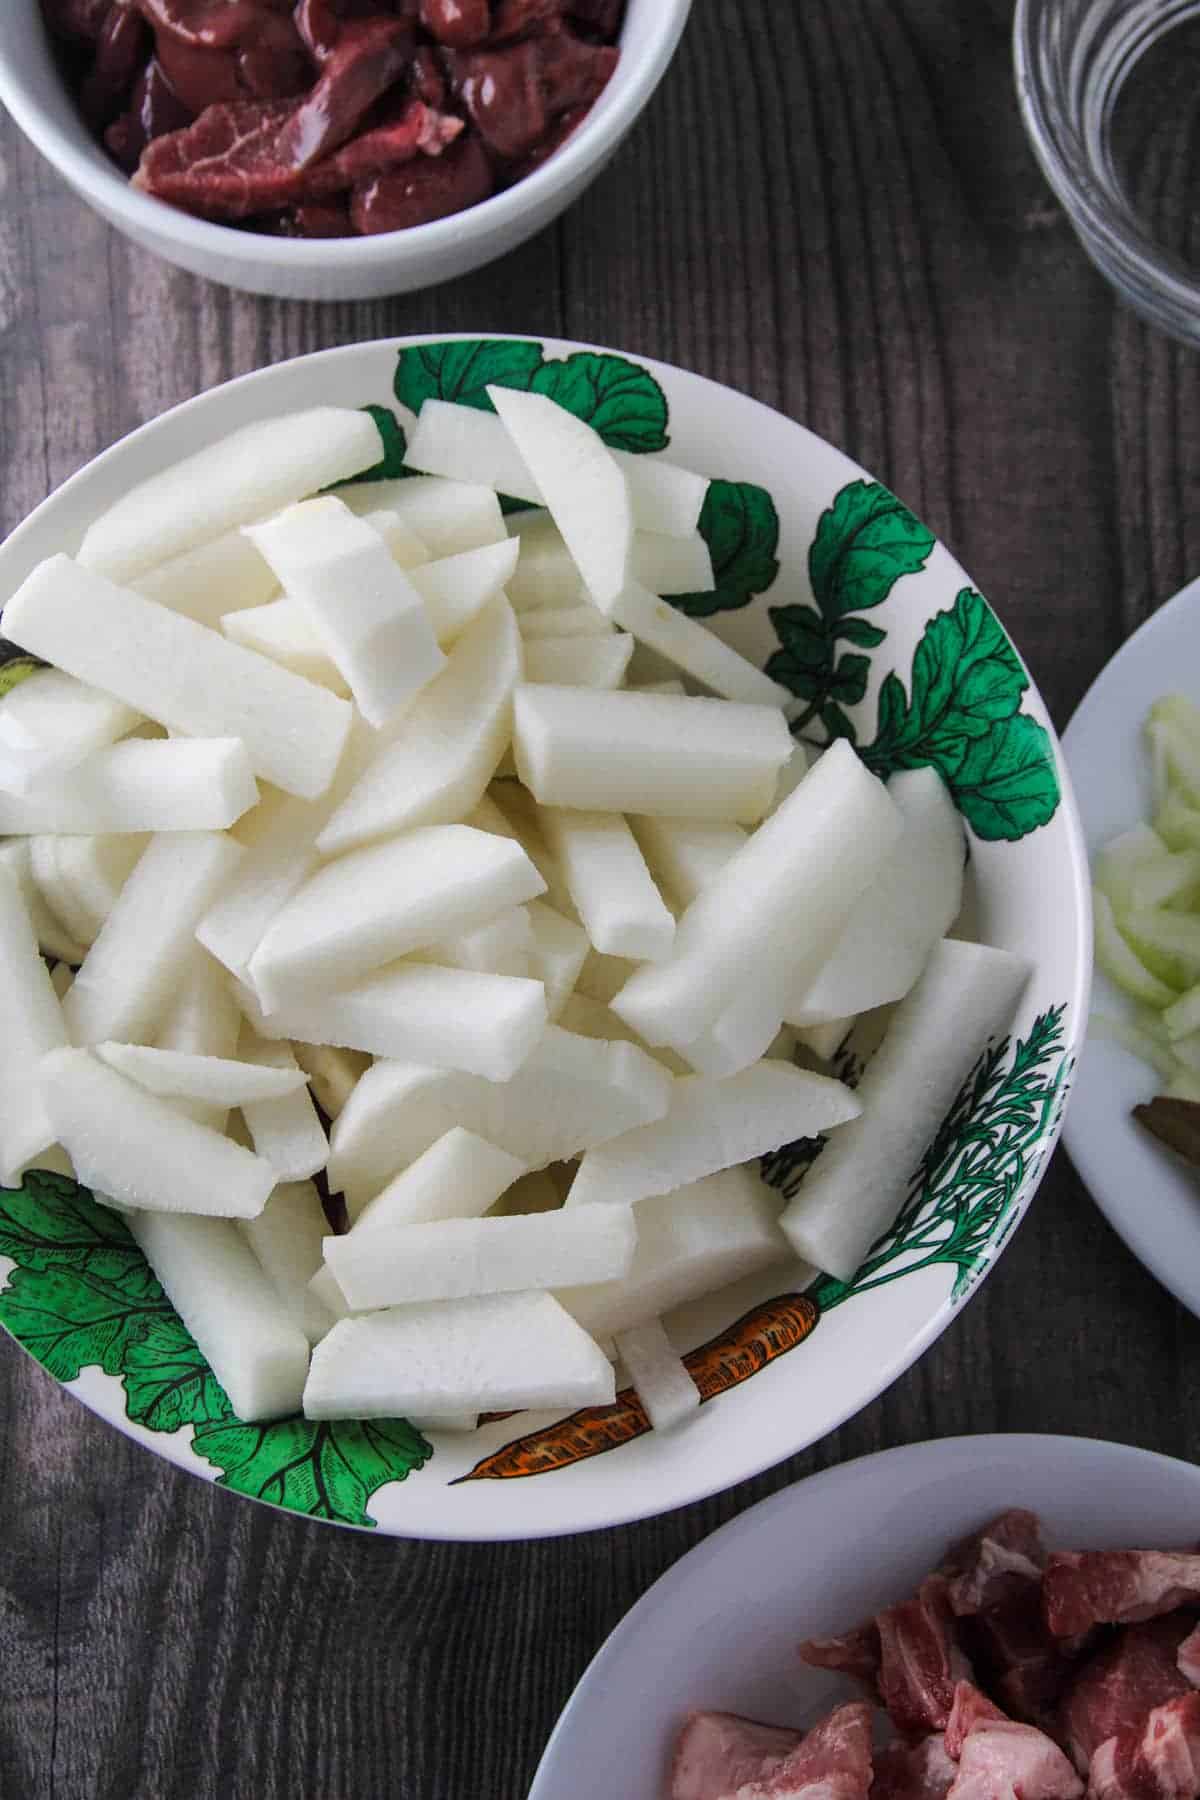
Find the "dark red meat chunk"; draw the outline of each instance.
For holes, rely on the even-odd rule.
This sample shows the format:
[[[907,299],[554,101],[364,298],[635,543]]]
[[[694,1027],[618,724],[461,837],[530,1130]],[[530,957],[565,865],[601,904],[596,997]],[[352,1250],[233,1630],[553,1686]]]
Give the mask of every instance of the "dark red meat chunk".
[[[1188,1632],[1190,1621],[1171,1616],[1122,1628],[1114,1639],[1083,1663],[1064,1697],[1059,1712],[1059,1735],[1080,1770],[1086,1773],[1095,1750],[1109,1738],[1138,1730],[1154,1707],[1190,1692],[1190,1685],[1177,1666],[1177,1653]]]
[[[592,105],[610,79],[619,53],[612,48],[587,44],[567,31],[555,31],[502,48],[449,54],[447,63],[452,89],[492,153],[506,160],[527,157],[562,112]]]
[[[411,27],[401,19],[369,19],[345,26],[331,55],[327,58],[317,84],[297,108],[281,132],[278,152],[281,163],[294,168],[305,168],[348,141],[358,129],[368,111],[399,78],[411,61],[414,45]]]
[[[934,1733],[914,1745],[899,1740],[875,1755],[871,1800],[944,1800],[958,1774],[957,1763],[948,1755],[943,1735]]]
[[[871,1620],[838,1636],[805,1640],[799,1647],[799,1654],[802,1661],[810,1666],[844,1673],[864,1682],[873,1693],[881,1661],[880,1632],[875,1620]]]
[[[491,18],[488,0],[420,0],[419,20],[422,26],[436,41],[452,49],[467,49],[486,43],[491,31]]]
[[[1064,1640],[1054,1639],[1043,1617],[1039,1585],[1030,1583],[1013,1598],[960,1621],[961,1637],[980,1679],[1011,1716],[1046,1728],[1075,1665]]]
[[[282,20],[291,25],[292,0],[133,0],[156,31],[198,48],[219,49],[241,48],[257,39],[270,38]]]
[[[494,182],[489,161],[475,136],[467,136],[436,160],[423,159],[357,183],[351,202],[351,215],[354,226],[363,235],[410,228],[461,212],[489,197]]]
[[[926,1580],[913,1599],[879,1613],[876,1622],[880,1636],[881,1658],[877,1681],[880,1697],[900,1732],[921,1734],[946,1728],[957,1682],[973,1679],[970,1665],[958,1643],[948,1599],[946,1578],[935,1574]]]
[[[185,128],[191,121],[191,115],[179,100],[156,59],[152,58],[143,71],[134,88],[128,111],[113,123],[105,133],[105,145],[116,160],[132,174],[146,145],[156,137]]]
[[[95,130],[103,131],[122,111],[147,58],[149,39],[144,22],[139,14],[122,6],[113,6],[104,23],[95,48],[94,60],[80,90],[80,101],[85,117]]]
[[[114,0],[43,0],[43,10],[47,23],[54,34],[73,44],[93,46],[97,42]]]
[[[561,19],[564,11],[564,0],[498,0],[492,11],[492,28],[489,42],[499,44],[532,34],[547,23]]]
[[[801,1742],[801,1732],[761,1724],[732,1714],[699,1711],[687,1719],[676,1741],[670,1783],[670,1800],[720,1800],[748,1783],[768,1777]]]
[[[575,21],[589,27],[600,37],[611,41],[617,35],[623,18],[625,0],[568,0],[566,10]]]
[[[1179,1646],[1177,1657],[1177,1667],[1191,1686],[1200,1688],[1200,1626],[1195,1626]]]
[[[1049,1556],[1043,1579],[1043,1599],[1048,1626],[1057,1637],[1070,1637],[1087,1631],[1094,1623],[1132,1623],[1164,1614],[1178,1607],[1200,1604],[1200,1554],[1129,1550],[1117,1551],[1055,1552]]]
[[[1089,1800],[1194,1800],[1200,1792],[1200,1694],[1194,1692],[1155,1708],[1140,1727],[1111,1739],[1098,1748],[1092,1760],[1088,1790]]]
[[[949,1599],[956,1616],[972,1615],[1024,1593],[1030,1584],[1039,1583],[1046,1556],[1036,1515],[1023,1509],[1009,1509],[978,1531],[950,1548],[941,1571],[951,1577]]]

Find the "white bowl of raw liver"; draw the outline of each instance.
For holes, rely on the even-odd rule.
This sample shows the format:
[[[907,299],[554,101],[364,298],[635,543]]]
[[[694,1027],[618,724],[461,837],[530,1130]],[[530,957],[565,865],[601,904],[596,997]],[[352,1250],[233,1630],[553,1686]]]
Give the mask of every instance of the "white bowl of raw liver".
[[[10,1023],[0,1081],[2,1324],[84,1400],[166,1456],[237,1490],[320,1518],[414,1535],[497,1538],[584,1529],[676,1506],[794,1453],[871,1399],[949,1324],[1028,1206],[1060,1124],[1087,990],[1086,870],[1056,745],[1029,675],[985,600],[904,504],[821,440],[747,398],[668,366],[568,342],[460,338],[385,342],[299,359],[193,400],[116,446],[50,498],[3,548],[0,881]]]

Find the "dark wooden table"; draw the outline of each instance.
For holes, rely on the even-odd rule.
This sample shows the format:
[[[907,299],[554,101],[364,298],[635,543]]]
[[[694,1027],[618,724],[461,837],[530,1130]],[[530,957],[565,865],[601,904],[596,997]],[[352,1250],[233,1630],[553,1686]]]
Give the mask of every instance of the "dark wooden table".
[[[8,124],[0,136],[0,521],[7,529],[77,467],[135,424],[228,377],[310,349],[417,330],[504,330],[572,336],[672,360],[755,394],[840,444],[895,488],[953,547],[1011,627],[1060,724],[1127,631],[1200,568],[1200,363],[1123,312],[1086,262],[1026,148],[1012,94],[1008,0],[698,0],[690,30],[657,99],[627,147],[566,219],[517,254],[445,289],[378,304],[315,306],[258,301],[206,285],[136,252],[78,203]],[[520,1800],[570,1688],[607,1633],[653,1578],[723,1520],[799,1476],[847,1457],[930,1436],[1012,1429],[1095,1434],[1200,1458],[1200,1328],[1143,1272],[1105,1225],[1060,1153],[1031,1214],[990,1280],[921,1363],[842,1431],[760,1479],[664,1519],[571,1541],[460,1548],[339,1534],[246,1503],[173,1470],[95,1420],[6,1340],[0,1358],[0,1797],[22,1800]]]

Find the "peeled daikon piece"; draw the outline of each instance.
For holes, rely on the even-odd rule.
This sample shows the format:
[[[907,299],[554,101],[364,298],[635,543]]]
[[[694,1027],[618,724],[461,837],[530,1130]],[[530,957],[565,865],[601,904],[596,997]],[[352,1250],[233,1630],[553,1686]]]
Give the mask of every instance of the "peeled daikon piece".
[[[338,496],[358,516],[380,510],[392,512],[425,542],[432,558],[442,558],[503,541],[508,536],[496,492],[479,484],[420,477],[361,484],[342,489]]]
[[[729,700],[782,707],[790,702],[791,695],[708,629],[630,578],[616,594],[598,603],[615,623],[697,682]]]
[[[379,457],[379,434],[369,414],[340,408],[320,407],[250,424],[161,471],[126,492],[86,531],[79,555],[81,565],[116,580],[129,580],[167,560],[370,467]]]
[[[935,943],[946,933],[961,908],[966,847],[961,820],[949,793],[935,769],[925,768],[894,774],[886,790],[902,816],[902,833],[872,883],[850,910],[830,955],[810,981],[789,983],[782,1012],[791,1023],[802,1026],[855,1015],[900,998],[916,981]]]
[[[551,1021],[557,1019],[568,997],[572,992],[589,952],[589,940],[585,929],[542,899],[530,902],[526,910],[533,937],[530,972],[542,981],[545,989],[547,1012]]]
[[[164,1017],[198,921],[237,864],[242,849],[230,839],[217,833],[169,833],[153,837],[124,885],[117,902],[83,962],[63,1008],[72,1043],[84,1045],[110,1040],[149,1042]]]
[[[711,556],[705,539],[696,530],[685,536],[668,536],[659,532],[636,531],[633,539],[629,571],[631,579],[652,593],[660,596],[709,592],[715,585]]]
[[[303,1405],[308,1418],[363,1418],[491,1411],[530,1407],[571,1409],[582,1406],[611,1404],[616,1395],[613,1369],[594,1341],[548,1293],[522,1292],[423,1306],[412,1306],[341,1320],[314,1352]]]
[[[419,696],[316,840],[321,853],[330,856],[396,831],[457,820],[478,804],[512,735],[512,695],[521,671],[521,645],[512,610],[499,596],[465,630],[451,652],[447,666]]]
[[[576,638],[608,637],[613,635],[614,628],[601,612],[589,602],[583,605],[560,607],[547,607],[518,614],[518,624],[522,638],[527,647],[537,641]]]
[[[109,693],[173,731],[198,738],[240,738],[255,773],[292,793],[314,798],[330,785],[354,716],[346,702],[201,625],[92,572],[64,556],[55,556],[40,564],[4,608],[5,632],[15,643]]]
[[[686,1045],[707,1030],[736,997],[779,990],[786,971],[789,982],[811,979],[830,950],[849,908],[872,882],[902,832],[901,816],[882,783],[869,773],[844,739],[829,747],[800,785],[697,896],[677,924],[675,953],[670,963],[639,969],[613,1001],[614,1009],[651,1044],[669,1043],[686,1055]]]
[[[674,1078],[667,1115],[586,1152],[566,1203],[571,1208],[599,1203],[622,1204],[664,1194],[716,1172],[746,1162],[796,1139],[814,1136],[859,1117],[863,1103],[840,1082],[783,1063],[764,1060],[728,1079],[714,1080],[700,1075]]]
[[[585,960],[577,984],[578,992],[588,998],[601,1002],[607,1006],[635,972],[638,965],[629,959],[607,956],[593,950]]]
[[[227,1395],[237,1418],[247,1424],[284,1416],[299,1410],[308,1371],[310,1342],[236,1226],[228,1220],[146,1213],[129,1216],[128,1225],[168,1296]]]
[[[637,1206],[638,1241],[631,1270],[622,1281],[559,1291],[558,1298],[589,1332],[598,1337],[609,1337],[647,1322],[677,1306],[723,1288],[787,1258],[790,1249],[779,1227],[780,1199],[751,1168],[734,1167]]]
[[[524,906],[516,906],[500,912],[484,923],[428,946],[421,952],[421,960],[444,966],[469,969],[495,974],[545,978],[542,967],[533,968],[532,960],[536,952],[536,940],[529,913]]]
[[[319,1342],[333,1326],[335,1317],[312,1292],[308,1283],[323,1265],[323,1241],[329,1230],[319,1193],[310,1180],[277,1184],[261,1214],[255,1219],[239,1221],[237,1225],[294,1324],[300,1328],[310,1345]]]
[[[357,1226],[347,1236],[326,1238],[324,1258],[354,1312],[495,1293],[543,1289],[620,1279],[631,1266],[637,1235],[632,1206],[616,1206],[515,1217],[445,1218],[432,1222],[360,1232]]]
[[[672,1345],[660,1320],[656,1319],[617,1334],[616,1343],[618,1354],[628,1372],[653,1429],[666,1430],[683,1423],[699,1409],[701,1398],[698,1388]]]
[[[207,1057],[235,1058],[242,1021],[237,1003],[220,965],[196,942],[183,952],[177,974],[175,988],[155,1035],[157,1048]],[[174,1102],[191,1117],[223,1133],[230,1111],[227,1105],[200,1101],[184,1102]]]
[[[329,1152],[328,1140],[289,1043],[262,1040],[248,1025],[243,1027],[239,1043],[240,1059],[259,1065],[261,1073],[302,1078],[285,1093],[261,1094],[241,1102],[241,1115],[257,1153],[270,1164],[280,1182],[304,1180],[325,1168]]]
[[[326,644],[300,603],[288,596],[261,606],[223,614],[218,621],[218,627],[229,640],[263,656],[293,673],[342,697],[349,696],[350,688],[331,656]]]
[[[546,883],[546,903],[572,922],[578,919],[563,876],[545,841],[541,826],[540,809],[530,793],[515,778],[493,782],[484,800],[466,822],[519,841]]]
[[[428,562],[411,573],[412,584],[422,599],[439,644],[445,647],[454,643],[476,616],[502,592],[517,566],[519,546],[510,539]]]
[[[782,1228],[799,1254],[839,1279],[850,1280],[873,1243],[892,1224],[906,1196],[911,1179],[952,1102],[994,1033],[1007,1026],[1028,976],[1028,964],[1010,952],[947,939],[936,946],[919,980],[894,1011],[881,1045],[868,1064],[856,1090],[863,1114],[822,1149],[781,1219]]]
[[[321,1309],[323,1314],[327,1314],[335,1321],[350,1317],[350,1310],[340,1289],[331,1272],[322,1260],[321,1265],[307,1284],[308,1291]],[[323,1259],[323,1236],[321,1242],[321,1254]]]
[[[285,590],[305,611],[347,683],[363,716],[376,728],[384,726],[446,664],[420,593],[395,561],[380,535],[330,494],[296,504],[272,518],[246,528],[257,548],[274,570]]]
[[[676,923],[655,885],[629,825],[620,813],[597,813],[547,807],[540,816],[548,846],[562,869],[571,897],[592,945],[603,953],[636,960],[661,961],[672,953]]]
[[[314,1099],[328,1118],[334,1121],[343,1109],[358,1081],[371,1065],[369,1057],[360,1052],[292,1041],[292,1051],[299,1066],[309,1077],[310,1090]]]
[[[123,885],[146,847],[147,837],[142,834],[58,835],[56,857],[59,879],[70,896],[72,907],[78,911],[87,925],[90,937],[94,938],[116,903]]]
[[[236,737],[163,740],[129,739],[90,753],[68,771],[47,776],[20,797],[0,792],[0,832],[7,834],[109,834],[221,830],[232,824],[257,802],[257,788],[244,745]]]
[[[42,1058],[36,1071],[39,1092],[56,1139],[70,1155],[80,1182],[130,1208],[231,1217],[253,1217],[260,1213],[277,1178],[267,1161],[189,1118],[107,1066],[86,1050],[59,1049]]]
[[[6,986],[6,1021],[0,1037],[0,1185],[16,1186],[22,1168],[56,1142],[58,1131],[52,1124],[42,1098],[37,1071],[42,1058],[68,1043],[60,1005],[38,945],[17,883],[8,871],[0,868],[0,965],[4,967]]]
[[[482,1217],[526,1171],[525,1164],[462,1127],[453,1127],[389,1182],[359,1213],[353,1231],[393,1231],[405,1226],[445,1219]]]
[[[21,795],[42,778],[67,771],[92,752],[109,746],[139,723],[136,710],[52,667],[35,671],[8,692],[0,709],[0,790]]]
[[[570,636],[563,638],[546,637],[525,642],[524,678],[527,682],[569,685],[592,689],[611,690],[621,687],[632,653],[634,640],[625,633],[613,633],[606,636]]]
[[[637,1125],[665,1116],[672,1095],[671,1076],[644,1051],[629,1043],[593,1040],[550,1026],[522,1069],[505,1082],[493,1082],[413,1063],[379,1062],[363,1077],[333,1127],[328,1174],[331,1189],[344,1192],[352,1218],[400,1170],[408,1166],[446,1132],[460,1125],[535,1169],[572,1158],[588,1147],[622,1135]]]
[[[518,513],[508,519],[508,531],[519,543],[520,553],[516,571],[508,581],[506,590],[514,607],[522,618],[530,618],[543,611],[549,618],[553,613],[584,608],[596,613],[575,563],[553,519],[545,511]]]
[[[93,1049],[101,1060],[148,1091],[165,1098],[199,1100],[228,1108],[259,1100],[280,1098],[306,1086],[306,1078],[299,1068],[270,1068],[200,1053],[190,1053],[111,1041],[97,1044]]]
[[[431,561],[430,547],[407,525],[393,509],[379,509],[363,512],[356,508],[350,508],[382,538],[394,560],[404,571],[410,571]],[[346,504],[344,494],[338,497]]]
[[[710,484],[709,478],[675,464],[659,456],[613,451],[614,460],[625,473],[629,485],[634,524],[637,530],[685,538],[697,529],[701,512]]]
[[[407,953],[436,942],[456,930],[469,930],[543,892],[543,881],[519,844],[461,825],[440,825],[421,828],[352,852],[317,870],[283,907],[249,963],[250,975],[268,1010],[297,995],[321,991],[357,979]]]
[[[14,837],[0,843],[0,872],[7,872],[15,883],[28,916],[37,942],[44,954],[60,958],[70,965],[82,963],[87,948],[71,938],[62,922],[48,908],[33,878],[29,837]]]
[[[499,493],[537,505],[542,504],[541,490],[502,422],[495,414],[430,398],[423,403],[405,452],[406,465],[429,475],[485,485]]]
[[[572,993],[565,1002],[557,1021],[565,1031],[607,1042],[623,1042],[632,1044],[659,1062],[672,1074],[689,1074],[695,1072],[689,1064],[669,1049],[649,1050],[632,1029],[612,1011],[610,1005],[579,993]]]
[[[743,705],[711,699],[529,685],[518,687],[514,699],[514,747],[520,779],[541,804],[663,816],[753,823],[763,815],[773,796],[778,770],[790,752],[791,738],[781,711],[774,707]]]
[[[468,1411],[426,1414],[418,1418],[410,1417],[409,1422],[418,1430],[427,1435],[436,1432],[472,1432],[478,1428],[479,1414],[473,1411]]]
[[[772,811],[778,807],[802,781],[816,759],[816,755],[803,742],[795,741],[791,754],[780,771]]]
[[[64,834],[32,834],[28,839],[32,878],[44,904],[53,913],[69,936],[90,948],[99,926],[90,913],[77,902],[74,892],[65,879],[60,862],[59,847],[75,841]]]
[[[768,1054],[779,1033],[783,999],[774,983],[763,986],[752,984],[735,998],[713,1024],[683,1047],[682,1053],[693,1070],[720,1081],[748,1069]]]
[[[218,628],[223,615],[261,608],[279,593],[279,581],[251,541],[236,528],[207,543],[150,568],[130,583],[137,593],[209,627]]]
[[[633,817],[630,825],[654,878],[681,909],[690,905],[702,888],[718,875],[745,843],[747,834],[742,827],[733,823],[646,817]]]
[[[281,1037],[366,1051],[371,1055],[464,1070],[500,1082],[508,1080],[529,1056],[546,1029],[546,997],[540,981],[400,961],[350,987],[289,1005],[261,1020],[264,1029]]]
[[[544,395],[492,386],[487,391],[504,426],[530,472],[590,592],[601,606],[614,599],[626,584],[633,533],[632,509],[625,472],[613,457],[596,431]]]

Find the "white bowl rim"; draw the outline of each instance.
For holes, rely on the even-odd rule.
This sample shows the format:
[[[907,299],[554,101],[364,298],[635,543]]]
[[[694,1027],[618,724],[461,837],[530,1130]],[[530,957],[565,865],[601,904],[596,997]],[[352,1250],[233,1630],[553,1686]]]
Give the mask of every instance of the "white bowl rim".
[[[367,272],[387,267],[400,257],[414,261],[505,229],[586,174],[615,146],[646,105],[671,60],[690,14],[692,0],[653,0],[650,46],[630,69],[628,81],[612,81],[565,144],[538,169],[507,190],[449,217],[399,231],[323,240],[277,238],[203,220],[136,190],[120,171],[97,160],[96,148],[80,117],[78,140],[44,113],[29,90],[22,73],[0,37],[0,102],[30,141],[67,180],[124,230],[152,234],[166,244],[244,263],[254,259],[264,270],[326,272],[335,269]],[[38,12],[38,0],[27,1]]]

